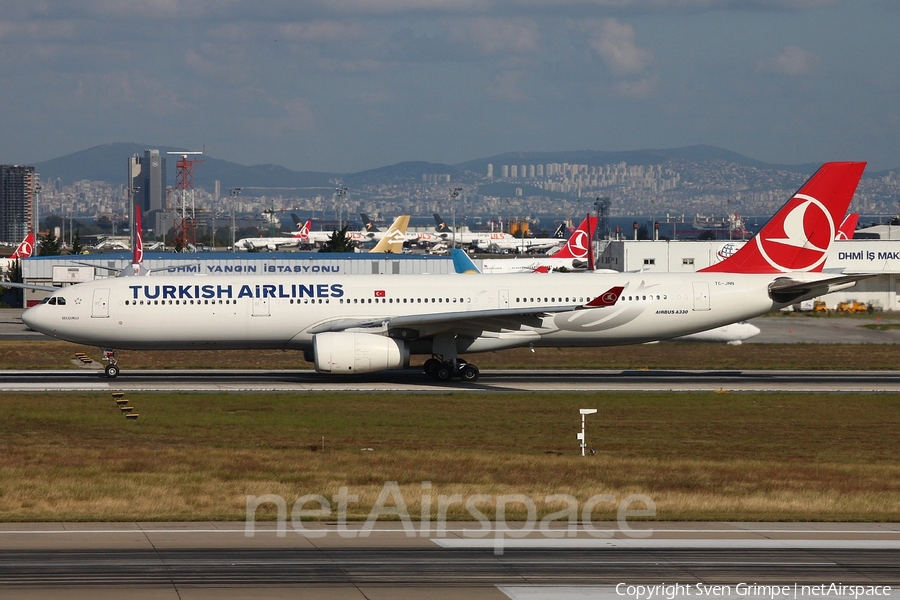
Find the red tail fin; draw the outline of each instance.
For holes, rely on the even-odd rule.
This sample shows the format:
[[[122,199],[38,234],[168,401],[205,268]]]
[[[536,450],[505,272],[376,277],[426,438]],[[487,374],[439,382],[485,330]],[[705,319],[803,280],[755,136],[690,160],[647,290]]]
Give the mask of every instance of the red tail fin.
[[[841,224],[838,230],[838,233],[835,239],[838,240],[852,240],[854,235],[859,218],[859,213],[849,213]]]
[[[35,235],[33,232],[29,232],[10,257],[10,259],[22,259],[31,257],[34,250],[35,240]]]
[[[552,255],[553,258],[568,258],[589,259],[589,252],[594,230],[597,224],[597,218],[588,216],[575,230],[569,238],[564,246]]]
[[[821,271],[827,256],[828,250],[837,233],[836,223],[840,222],[846,212],[865,167],[865,162],[837,162],[824,164],[766,224],[755,237],[727,259],[701,270],[707,272],[757,273],[774,273],[794,271]]]
[[[134,206],[134,212],[135,219],[134,228],[133,265],[141,265],[143,261],[142,228],[141,210],[140,206]]]

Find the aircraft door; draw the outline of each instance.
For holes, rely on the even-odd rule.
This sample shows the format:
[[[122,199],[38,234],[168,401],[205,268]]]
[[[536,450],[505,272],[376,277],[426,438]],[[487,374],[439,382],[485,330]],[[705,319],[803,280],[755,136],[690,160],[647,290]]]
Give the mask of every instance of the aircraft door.
[[[693,282],[693,310],[698,311],[703,311],[710,310],[710,303],[709,284],[706,282]]]
[[[92,305],[92,312],[91,316],[94,318],[109,318],[109,300],[110,290],[107,288],[102,288],[94,290]]]
[[[270,311],[269,298],[253,298],[252,316],[256,317],[265,316],[270,316]]]
[[[505,289],[501,289],[499,292],[499,308],[504,309],[509,307],[509,292]]]

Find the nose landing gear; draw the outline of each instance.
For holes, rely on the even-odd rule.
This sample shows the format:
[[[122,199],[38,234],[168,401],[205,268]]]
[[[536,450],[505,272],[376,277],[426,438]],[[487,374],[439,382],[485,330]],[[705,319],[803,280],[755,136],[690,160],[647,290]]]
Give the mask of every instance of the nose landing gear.
[[[108,378],[116,378],[119,374],[120,370],[117,364],[117,360],[114,349],[104,348],[103,351],[103,360],[108,362],[105,368],[105,373]]]

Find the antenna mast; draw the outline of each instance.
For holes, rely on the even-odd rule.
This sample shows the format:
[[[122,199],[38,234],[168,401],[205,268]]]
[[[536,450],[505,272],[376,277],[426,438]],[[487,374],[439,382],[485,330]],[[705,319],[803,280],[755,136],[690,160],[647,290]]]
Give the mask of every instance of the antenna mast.
[[[193,172],[196,166],[204,161],[193,156],[202,156],[203,151],[186,151],[184,152],[167,152],[167,154],[181,157],[176,163],[175,207],[177,212],[175,223],[175,245],[185,251],[196,246],[196,224],[194,207]]]

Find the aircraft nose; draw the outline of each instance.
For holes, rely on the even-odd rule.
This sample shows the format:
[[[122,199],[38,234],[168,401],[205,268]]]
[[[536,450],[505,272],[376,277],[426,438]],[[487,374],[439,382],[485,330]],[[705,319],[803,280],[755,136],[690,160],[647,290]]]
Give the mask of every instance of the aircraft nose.
[[[26,309],[21,316],[22,322],[30,329],[37,331],[38,320],[36,313],[37,306]]]

